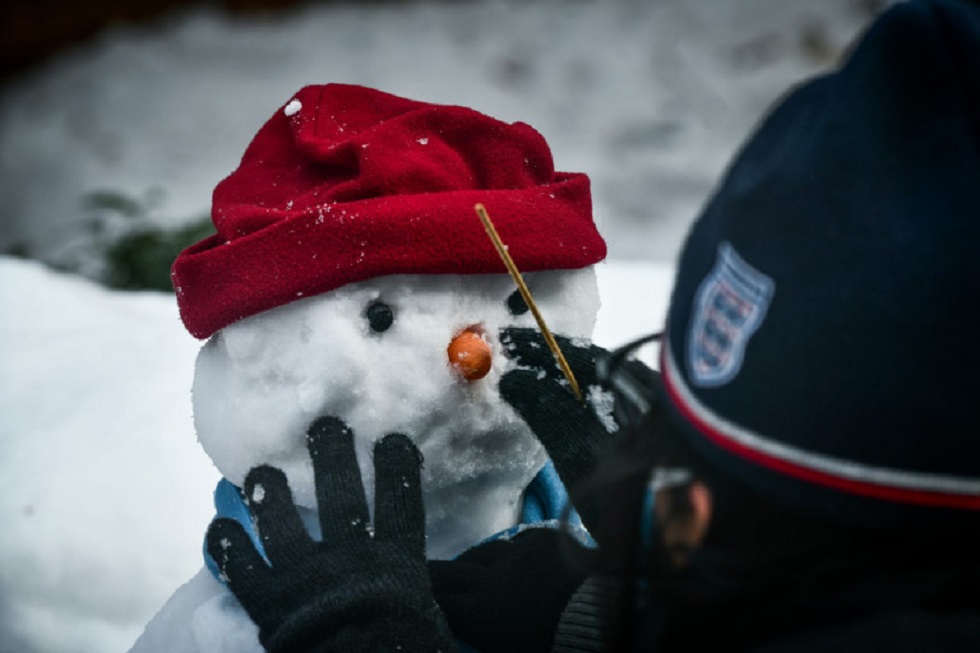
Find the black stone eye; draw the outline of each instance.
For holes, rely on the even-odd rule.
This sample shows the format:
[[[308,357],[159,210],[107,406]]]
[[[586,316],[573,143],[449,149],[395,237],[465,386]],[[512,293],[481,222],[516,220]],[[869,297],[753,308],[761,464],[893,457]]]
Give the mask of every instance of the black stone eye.
[[[528,312],[529,308],[519,290],[516,290],[509,295],[506,301],[510,313],[515,316],[523,315],[524,313]]]
[[[375,302],[368,307],[365,315],[369,323],[370,328],[376,332],[383,332],[389,329],[393,323],[394,319],[394,315],[392,309],[386,304],[382,302]]]

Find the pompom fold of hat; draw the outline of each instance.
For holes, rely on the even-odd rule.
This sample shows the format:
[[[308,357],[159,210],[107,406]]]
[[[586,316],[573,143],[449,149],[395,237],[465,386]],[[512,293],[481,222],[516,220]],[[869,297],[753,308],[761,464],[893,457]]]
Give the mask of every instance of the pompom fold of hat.
[[[356,85],[330,84],[305,87],[271,117],[252,140],[238,168],[214,189],[212,217],[217,233],[183,251],[174,262],[172,277],[182,320],[192,335],[204,339],[232,322],[290,302],[359,281],[391,274],[475,274],[507,272],[473,209],[483,202],[521,271],[582,268],[604,259],[607,249],[593,222],[589,179],[585,174],[556,172],[549,147],[543,137],[527,124],[503,122],[464,107],[419,102]]]
[[[957,0],[913,0],[888,9],[868,30],[839,69],[795,88],[764,120],[738,156],[690,232],[680,258],[661,362],[667,402],[684,434],[720,470],[774,499],[850,523],[896,525],[922,520],[977,520],[980,503],[980,255],[980,6]]]

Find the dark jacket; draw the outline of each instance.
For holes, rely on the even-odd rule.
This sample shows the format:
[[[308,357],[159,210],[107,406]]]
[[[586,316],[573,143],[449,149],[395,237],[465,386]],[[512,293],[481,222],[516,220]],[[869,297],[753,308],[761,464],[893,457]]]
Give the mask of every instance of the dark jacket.
[[[945,652],[980,651],[980,566],[890,572],[834,584],[833,588],[813,593],[806,589],[766,593],[762,584],[744,591],[704,592],[705,584],[697,580],[662,593],[649,608],[637,615],[632,637],[624,638],[610,631],[616,627],[616,584],[591,576],[573,596],[559,622],[553,650],[558,653],[607,651],[612,641],[618,639],[620,650],[647,651],[756,651],[760,653],[857,652]]]
[[[814,591],[784,585],[780,593],[765,591],[763,584],[753,590],[708,598],[681,597],[674,605],[666,604],[642,616],[634,649],[648,651],[699,650],[758,651],[768,653],[888,651],[980,651],[980,564],[970,567],[937,567],[912,570],[884,571],[848,579]],[[670,601],[670,595],[664,595],[662,601]]]

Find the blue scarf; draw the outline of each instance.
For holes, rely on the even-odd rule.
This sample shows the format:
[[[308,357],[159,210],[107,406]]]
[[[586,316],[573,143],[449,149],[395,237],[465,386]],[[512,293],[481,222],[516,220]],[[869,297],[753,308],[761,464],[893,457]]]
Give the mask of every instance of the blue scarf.
[[[513,526],[487,538],[483,542],[509,538],[529,527],[559,528],[562,512],[569,500],[567,491],[559,478],[553,463],[549,460],[524,491],[520,521]],[[241,524],[251,539],[257,551],[265,558],[264,549],[256,531],[242,490],[223,477],[218,483],[214,492],[215,517],[231,518]],[[567,528],[584,546],[595,546],[576,511],[571,509],[567,518],[568,524]],[[217,564],[208,553],[205,542],[204,553],[205,564],[213,576],[223,583]]]

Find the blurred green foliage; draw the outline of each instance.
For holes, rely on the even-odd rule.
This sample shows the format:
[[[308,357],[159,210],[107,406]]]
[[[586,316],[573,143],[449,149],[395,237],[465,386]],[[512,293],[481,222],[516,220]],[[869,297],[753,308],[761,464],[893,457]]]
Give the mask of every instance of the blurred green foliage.
[[[162,196],[158,189],[151,189],[141,200],[120,192],[101,190],[86,194],[82,199],[83,208],[89,217],[86,234],[60,256],[45,258],[23,243],[17,243],[0,252],[4,255],[28,259],[37,259],[58,270],[80,274],[112,288],[128,290],[152,290],[173,292],[170,272],[172,264],[181,251],[215,233],[209,215],[201,215],[172,227],[160,226],[168,220],[150,219],[150,213],[159,203]]]
[[[84,245],[88,256],[98,259],[98,264],[93,266],[97,280],[112,288],[131,290],[148,290],[173,291],[170,275],[171,265],[179,253],[188,246],[214,233],[214,229],[208,216],[201,216],[172,228],[161,227],[158,220],[152,222],[149,218],[150,211],[160,202],[160,193],[151,191],[141,200],[116,191],[99,190],[88,194],[83,199],[84,208],[94,217],[90,223],[90,240]],[[75,271],[86,273],[80,266]]]
[[[213,226],[208,218],[173,231],[167,231],[157,228],[139,228],[127,233],[109,245],[105,253],[106,269],[103,282],[110,287],[129,290],[146,289],[173,291],[169,272],[174,259],[184,248],[214,233]]]

